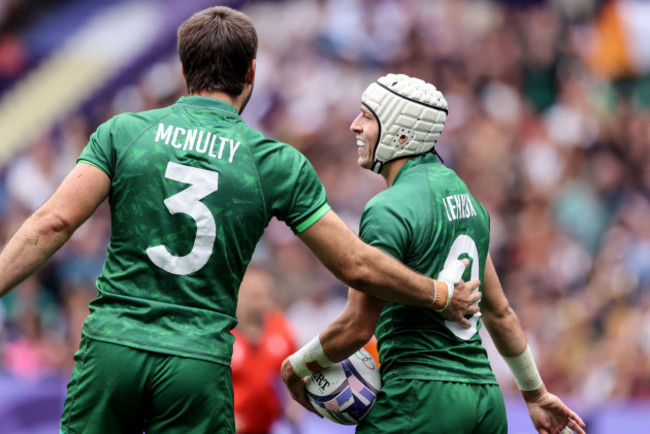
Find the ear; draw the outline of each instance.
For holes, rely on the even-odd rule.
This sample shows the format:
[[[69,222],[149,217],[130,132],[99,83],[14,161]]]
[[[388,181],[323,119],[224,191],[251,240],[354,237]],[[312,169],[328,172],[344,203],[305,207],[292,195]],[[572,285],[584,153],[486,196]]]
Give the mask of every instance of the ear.
[[[180,66],[181,72],[184,79],[186,82],[187,77],[186,76],[182,62],[181,61]]]
[[[253,84],[255,79],[256,65],[256,59],[253,59],[249,68],[246,75],[246,83],[249,84]]]

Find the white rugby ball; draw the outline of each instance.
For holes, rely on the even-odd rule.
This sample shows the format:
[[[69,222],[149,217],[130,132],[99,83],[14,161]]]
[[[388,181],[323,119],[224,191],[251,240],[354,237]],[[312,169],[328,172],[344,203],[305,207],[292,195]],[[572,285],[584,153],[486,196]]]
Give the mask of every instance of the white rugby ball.
[[[345,360],[335,364],[319,372],[313,373],[308,377],[306,385],[307,397],[318,412],[325,417],[337,423],[345,425],[354,425],[359,423],[369,412],[376,400],[377,394],[381,386],[381,380],[379,368],[372,356],[365,349],[361,349]]]

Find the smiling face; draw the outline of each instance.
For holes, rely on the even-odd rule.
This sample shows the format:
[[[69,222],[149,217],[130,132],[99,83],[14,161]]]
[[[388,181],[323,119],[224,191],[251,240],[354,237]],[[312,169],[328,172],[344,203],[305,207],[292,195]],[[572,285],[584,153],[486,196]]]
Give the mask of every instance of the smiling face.
[[[351,124],[350,129],[356,136],[359,157],[358,162],[359,166],[366,169],[371,169],[373,164],[374,157],[374,153],[379,137],[379,124],[377,119],[371,111],[366,107],[362,105],[361,111]]]

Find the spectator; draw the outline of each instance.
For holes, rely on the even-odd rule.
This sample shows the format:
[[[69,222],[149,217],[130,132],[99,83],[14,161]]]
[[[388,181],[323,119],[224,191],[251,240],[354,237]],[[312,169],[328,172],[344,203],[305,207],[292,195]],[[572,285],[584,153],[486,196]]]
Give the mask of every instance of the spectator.
[[[273,276],[263,269],[251,266],[247,271],[240,287],[237,311],[238,325],[233,331],[235,338],[231,365],[234,391],[235,426],[238,433],[268,433],[274,422],[282,416],[286,402],[286,396],[281,388],[279,372],[283,360],[296,349],[291,325],[280,311],[274,305],[276,290]]]

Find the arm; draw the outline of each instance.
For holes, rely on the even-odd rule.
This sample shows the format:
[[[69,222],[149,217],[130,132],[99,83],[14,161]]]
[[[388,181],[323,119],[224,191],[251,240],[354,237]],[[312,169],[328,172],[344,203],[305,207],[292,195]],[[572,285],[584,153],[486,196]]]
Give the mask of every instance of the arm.
[[[342,313],[333,320],[319,335],[324,352],[333,364],[345,360],[368,342],[374,334],[378,319],[383,309],[385,302],[365,294],[350,287],[347,303]]]
[[[325,356],[330,363],[336,363],[346,359],[370,340],[374,333],[378,319],[385,302],[350,288],[347,303],[342,313],[333,320],[319,335],[320,342]],[[293,398],[304,407],[310,411],[315,412],[307,399],[304,386],[307,379],[296,374],[291,363],[288,358],[283,361],[281,371],[282,377]]]
[[[0,298],[10,290],[36,271],[68,240],[73,233],[95,210],[107,196],[110,188],[110,180],[104,172],[90,164],[79,163],[68,175],[52,196],[31,216],[25,221],[0,253]]]
[[[558,397],[548,392],[540,377],[529,349],[526,338],[515,313],[506,299],[490,256],[488,255],[484,277],[481,310],[483,321],[498,351],[504,358],[510,367],[520,388],[534,426],[541,433],[556,433],[567,426],[578,433],[583,434],[585,425],[581,418],[564,404]]]
[[[446,310],[446,318],[457,321],[466,327],[471,326],[464,316],[473,309],[472,304],[479,300],[481,295],[471,291],[479,285],[478,279],[466,283],[461,281],[453,288],[449,289],[444,281],[434,281],[428,277],[413,271],[395,259],[377,249],[366,244],[353,233],[348,227],[333,211],[330,211],[298,236],[306,244],[319,260],[341,281],[362,292],[385,301],[444,310],[449,296],[453,295],[452,302]]]
[[[290,392],[292,397],[305,408],[316,413],[306,397],[305,388],[306,376],[347,358],[369,341],[374,333],[378,319],[383,309],[385,302],[350,288],[347,303],[343,312],[336,318],[314,339],[284,361],[281,370],[282,377]],[[440,275],[448,275],[450,281],[458,281],[469,261],[465,259],[457,263],[452,263],[442,271]],[[479,311],[476,305],[469,310],[471,315]]]

